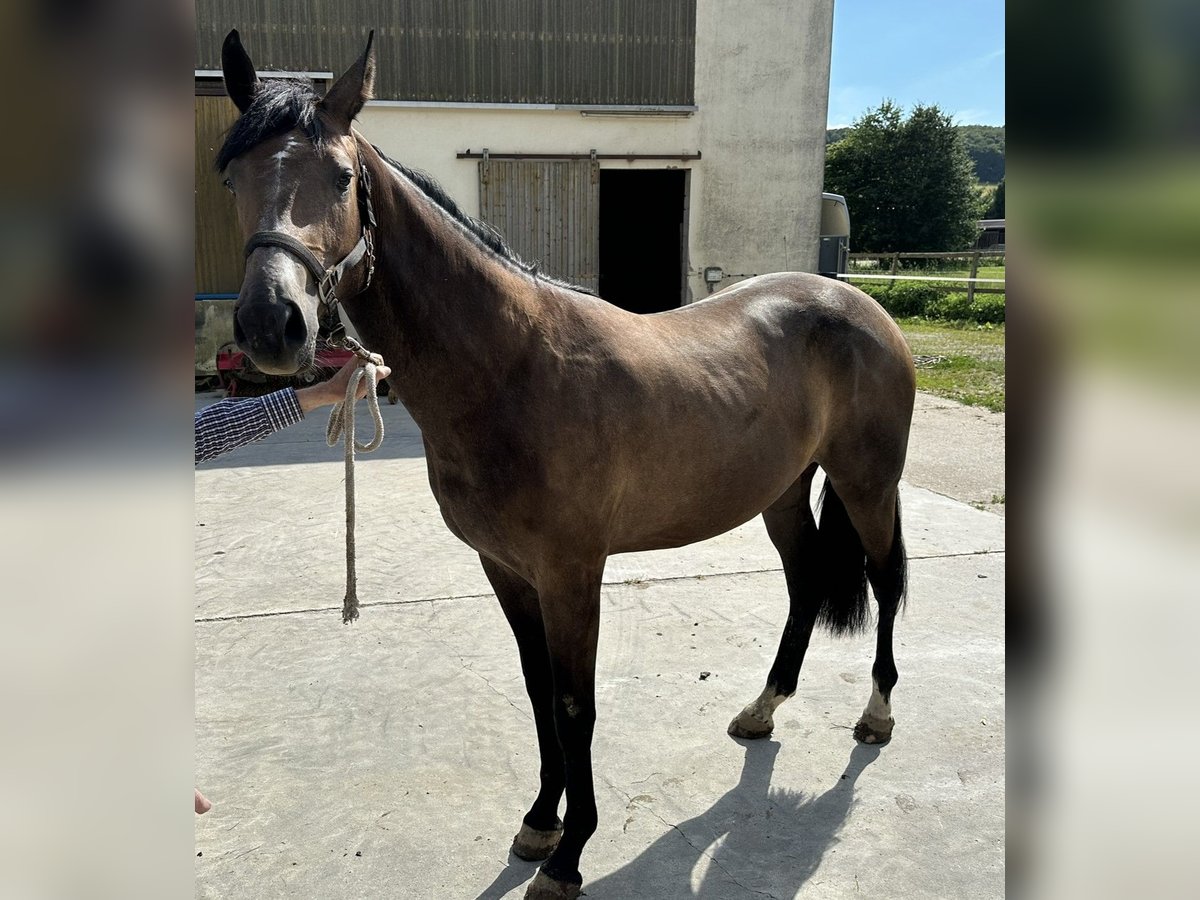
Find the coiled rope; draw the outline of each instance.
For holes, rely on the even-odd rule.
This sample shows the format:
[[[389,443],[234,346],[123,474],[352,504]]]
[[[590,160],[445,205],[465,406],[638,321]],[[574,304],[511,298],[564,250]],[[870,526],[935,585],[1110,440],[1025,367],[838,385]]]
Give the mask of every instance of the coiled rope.
[[[364,364],[352,373],[344,400],[337,403],[332,409],[327,427],[327,446],[336,446],[340,436],[344,438],[344,447],[346,498],[346,562],[347,580],[346,593],[343,601],[342,622],[346,625],[359,617],[359,602],[356,589],[355,542],[355,494],[354,469],[355,451],[372,452],[380,446],[384,437],[384,427],[377,394],[376,367],[383,364],[382,356],[371,353],[364,356]],[[366,397],[369,410],[374,420],[375,436],[366,444],[358,442],[355,435],[354,410],[357,390],[362,379],[367,379],[368,387]]]

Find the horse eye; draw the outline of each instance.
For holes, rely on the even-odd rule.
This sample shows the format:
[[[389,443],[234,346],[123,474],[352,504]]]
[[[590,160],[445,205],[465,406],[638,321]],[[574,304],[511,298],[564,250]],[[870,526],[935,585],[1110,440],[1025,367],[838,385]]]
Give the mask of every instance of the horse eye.
[[[231,179],[226,178],[223,183],[224,187],[232,193],[236,193]]]
[[[339,175],[337,182],[338,189],[342,191],[346,191],[353,179],[353,173],[349,170],[343,170]]]

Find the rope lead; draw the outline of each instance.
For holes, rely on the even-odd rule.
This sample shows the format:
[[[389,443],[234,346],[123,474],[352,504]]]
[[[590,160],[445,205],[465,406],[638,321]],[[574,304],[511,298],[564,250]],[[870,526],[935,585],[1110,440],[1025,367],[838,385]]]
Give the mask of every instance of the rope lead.
[[[342,613],[343,625],[357,620],[359,603],[356,590],[355,545],[355,502],[354,469],[355,451],[372,452],[381,445],[384,435],[384,426],[378,400],[376,381],[376,366],[384,364],[379,354],[359,354],[364,356],[364,364],[351,374],[345,400],[338,402],[332,409],[327,427],[327,445],[331,447],[344,435],[346,502],[346,558],[347,584]],[[355,436],[354,412],[356,392],[360,383],[366,377],[369,386],[366,397],[369,410],[374,420],[375,432],[373,439],[365,444],[359,443]]]

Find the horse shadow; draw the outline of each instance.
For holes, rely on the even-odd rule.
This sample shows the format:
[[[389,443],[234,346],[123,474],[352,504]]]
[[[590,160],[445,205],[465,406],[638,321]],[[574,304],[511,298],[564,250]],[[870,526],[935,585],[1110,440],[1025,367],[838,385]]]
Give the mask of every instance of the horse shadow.
[[[611,900],[634,897],[654,897],[663,900],[728,899],[739,896],[794,896],[816,871],[825,855],[835,844],[853,806],[855,783],[864,770],[879,756],[880,747],[856,743],[844,771],[830,788],[819,794],[770,788],[780,744],[775,741],[737,741],[746,748],[740,780],[705,812],[673,826],[633,860],[612,873],[584,884],[584,895],[592,900]],[[537,866],[511,856],[508,865],[475,900],[498,900],[533,876]]]

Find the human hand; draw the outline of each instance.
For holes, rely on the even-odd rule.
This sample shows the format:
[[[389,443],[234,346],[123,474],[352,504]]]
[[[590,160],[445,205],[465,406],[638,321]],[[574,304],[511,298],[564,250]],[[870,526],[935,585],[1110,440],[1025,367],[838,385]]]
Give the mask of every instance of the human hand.
[[[306,413],[318,407],[339,402],[345,399],[346,391],[353,373],[364,363],[355,357],[345,365],[337,373],[324,383],[297,390],[297,396],[302,410]],[[375,386],[368,383],[368,379],[364,378],[359,381],[356,393],[356,399],[361,399],[367,395],[368,390],[374,390]],[[390,374],[391,370],[387,365],[376,366],[376,383]]]
[[[202,814],[208,812],[212,807],[211,802],[197,789],[195,789],[195,814]]]

